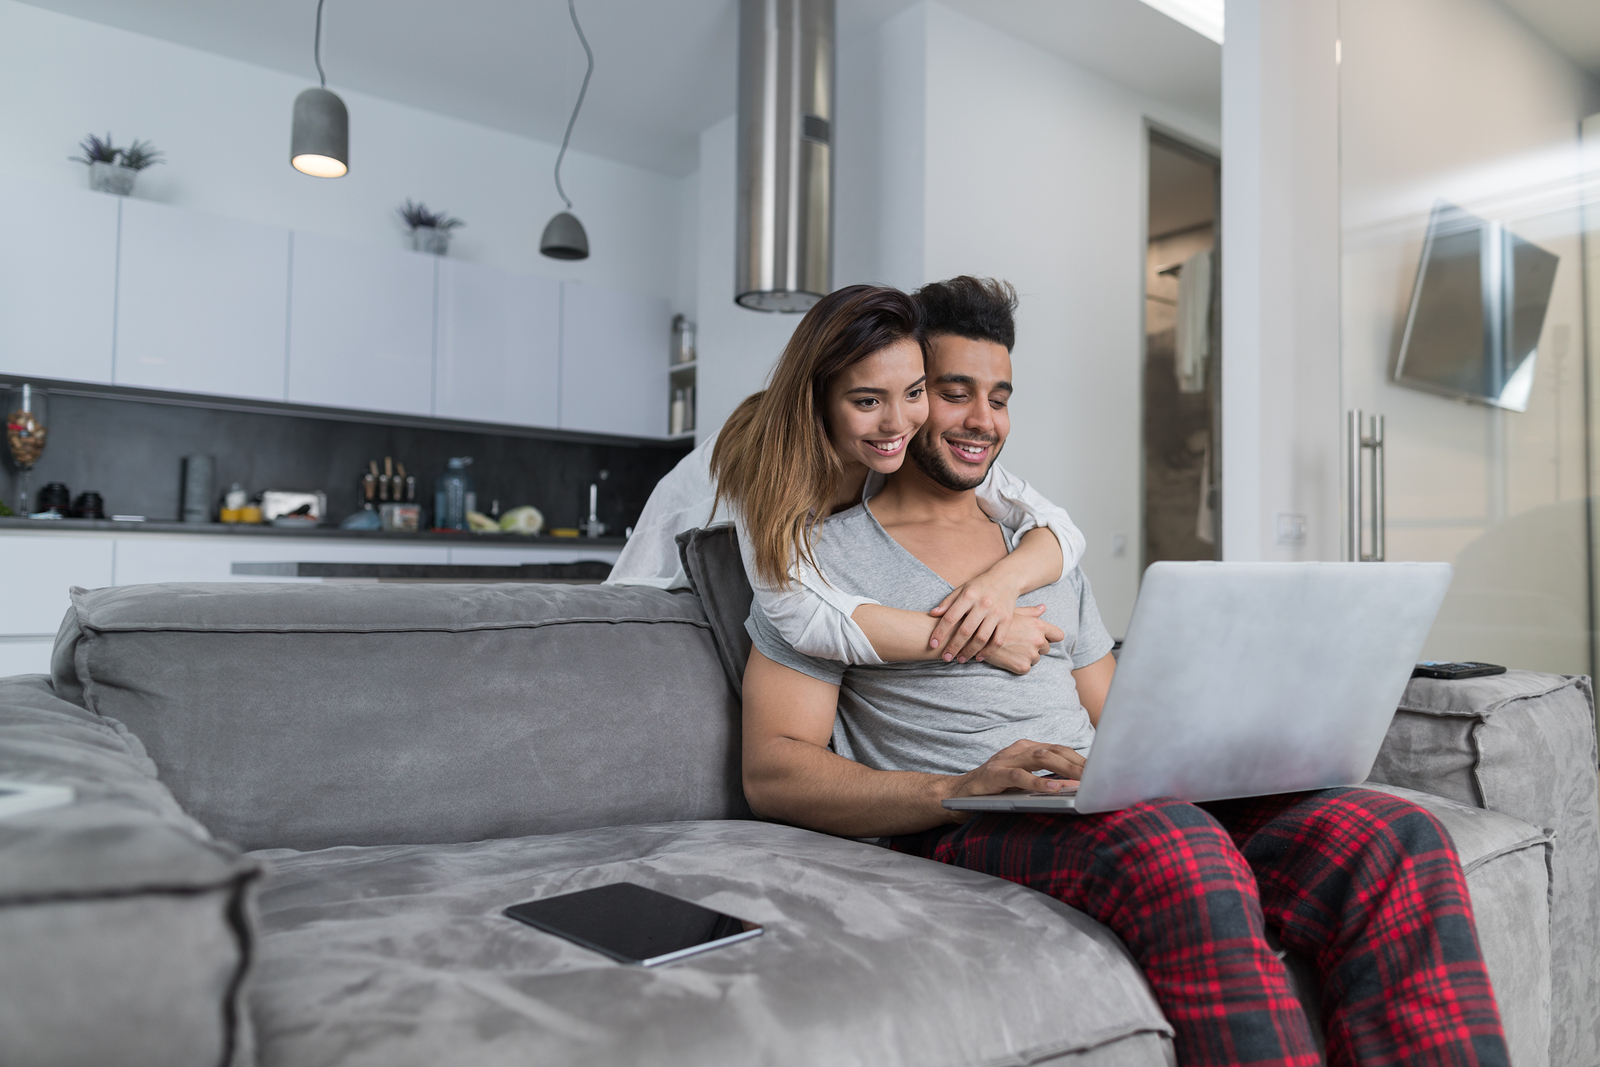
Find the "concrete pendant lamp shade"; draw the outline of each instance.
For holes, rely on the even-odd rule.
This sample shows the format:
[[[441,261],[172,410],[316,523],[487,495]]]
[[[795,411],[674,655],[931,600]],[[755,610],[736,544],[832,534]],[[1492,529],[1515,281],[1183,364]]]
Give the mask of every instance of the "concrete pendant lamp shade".
[[[539,248],[543,255],[562,260],[581,260],[589,258],[590,250],[586,233],[581,223],[571,212],[572,200],[565,194],[561,179],[561,166],[594,69],[594,58],[577,17],[574,0],[568,0],[570,16],[579,40],[587,56],[587,69],[569,121],[555,165],[554,175],[556,188],[567,209],[553,216],[543,231]]]
[[[586,232],[577,218],[568,212],[562,212],[555,215],[546,226],[541,239],[540,250],[544,256],[565,260],[580,260],[588,258],[590,253]]]
[[[294,102],[291,148],[291,164],[299,171],[316,177],[335,178],[344,176],[348,169],[348,112],[342,100],[334,93],[324,88],[315,87],[304,90]]]

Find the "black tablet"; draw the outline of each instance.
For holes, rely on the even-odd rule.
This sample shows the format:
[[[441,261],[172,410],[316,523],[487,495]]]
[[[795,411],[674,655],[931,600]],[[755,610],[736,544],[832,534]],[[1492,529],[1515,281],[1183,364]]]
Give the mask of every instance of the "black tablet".
[[[763,927],[636,884],[623,882],[516,904],[504,910],[507,916],[623,963],[653,966],[761,935]]]

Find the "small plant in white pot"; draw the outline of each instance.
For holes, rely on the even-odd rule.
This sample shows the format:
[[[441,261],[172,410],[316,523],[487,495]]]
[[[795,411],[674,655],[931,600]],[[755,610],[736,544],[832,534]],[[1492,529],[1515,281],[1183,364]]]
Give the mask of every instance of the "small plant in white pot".
[[[70,157],[71,161],[85,163],[89,168],[90,189],[125,196],[132,192],[138,173],[152,165],[163,162],[161,151],[156,149],[147,141],[134,140],[127,148],[114,147],[109,131],[105,140],[91,134],[79,144],[84,156]]]
[[[461,220],[453,217],[444,212],[431,212],[423,202],[414,203],[408,199],[398,212],[409,227],[414,250],[441,256],[446,255],[452,231],[466,224]]]

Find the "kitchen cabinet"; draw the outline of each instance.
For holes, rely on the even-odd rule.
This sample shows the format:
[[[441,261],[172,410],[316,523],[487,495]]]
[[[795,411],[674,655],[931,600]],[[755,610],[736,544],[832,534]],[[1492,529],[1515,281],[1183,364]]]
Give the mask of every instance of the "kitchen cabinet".
[[[562,341],[560,407],[560,428],[632,436],[664,436],[667,429],[667,384],[671,318],[666,300],[624,293],[590,285],[569,282],[562,285]]]
[[[491,422],[548,427],[557,427],[560,377],[560,283],[512,274],[481,265],[445,259],[439,261],[437,348],[433,412],[436,416]]]
[[[91,589],[113,585],[114,545],[112,538],[91,533],[73,534],[7,534],[0,535],[0,572],[5,575],[4,611],[0,611],[0,636],[36,635],[54,637],[70,604],[69,590],[75,585]]]
[[[284,399],[285,345],[288,304],[289,232],[285,229],[219,217],[130,198],[122,198],[113,380],[118,384],[181,391],[278,400]]]
[[[436,272],[439,257],[345,241],[296,231],[293,241],[288,358],[287,399],[292,402],[335,407],[369,409],[424,416],[432,414]]]
[[[11,253],[0,258],[0,374],[22,377],[33,376],[105,383],[111,382],[117,258],[118,197],[0,176],[0,199],[15,206],[6,234]]]

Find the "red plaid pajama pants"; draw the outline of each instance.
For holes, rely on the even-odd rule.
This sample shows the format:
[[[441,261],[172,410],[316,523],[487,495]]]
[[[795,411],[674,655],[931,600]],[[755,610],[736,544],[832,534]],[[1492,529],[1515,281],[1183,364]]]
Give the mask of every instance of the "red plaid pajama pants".
[[[1310,1065],[1319,1063],[1317,1048],[1282,963],[1265,940],[1266,925],[1277,931],[1284,945],[1311,960],[1322,981],[1328,1063],[1335,1065],[1508,1065],[1508,1057],[1493,994],[1480,952],[1464,878],[1449,835],[1429,813],[1408,801],[1370,790],[1344,788],[1198,805],[1162,799],[1117,812],[1080,816],[979,814],[963,825],[894,838],[892,848],[992,874],[1045,892],[1097,919],[1118,934],[1143,970],[1175,1034],[1176,1057],[1186,1067],[1244,1064]]]

